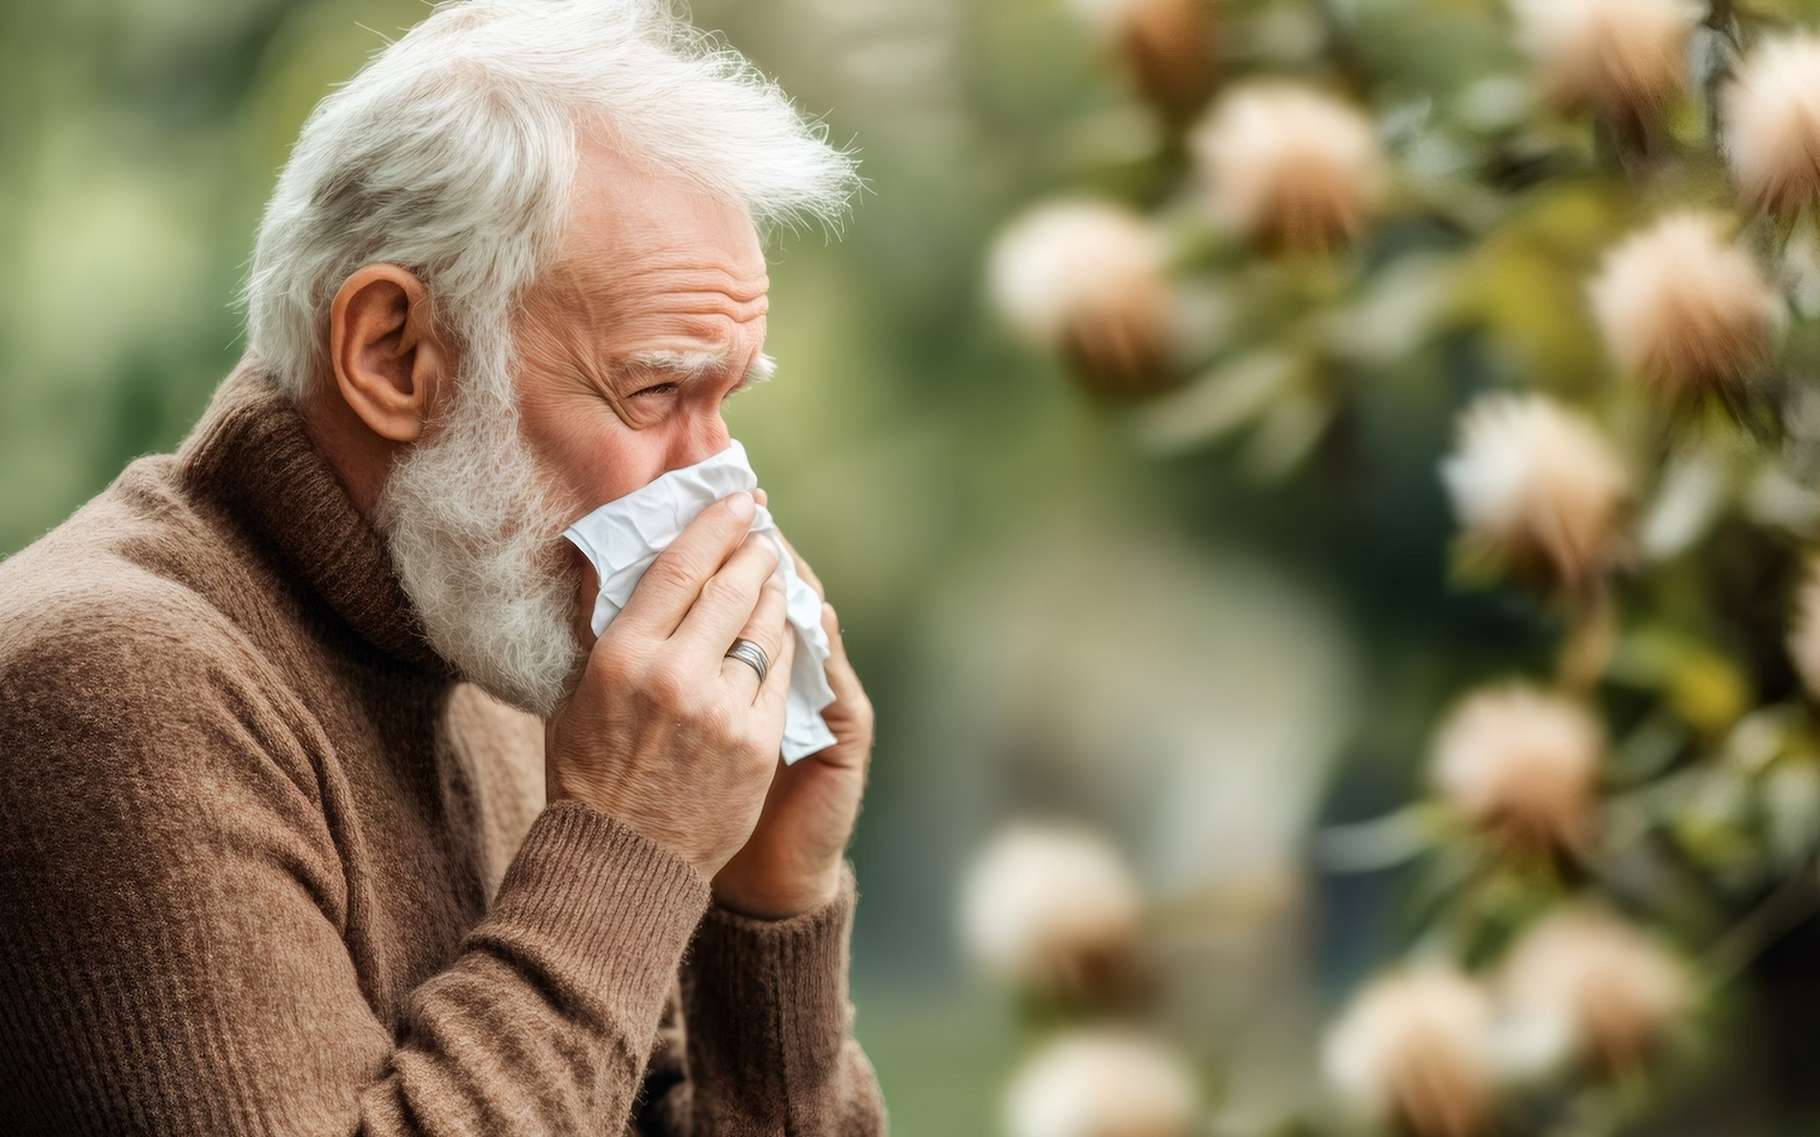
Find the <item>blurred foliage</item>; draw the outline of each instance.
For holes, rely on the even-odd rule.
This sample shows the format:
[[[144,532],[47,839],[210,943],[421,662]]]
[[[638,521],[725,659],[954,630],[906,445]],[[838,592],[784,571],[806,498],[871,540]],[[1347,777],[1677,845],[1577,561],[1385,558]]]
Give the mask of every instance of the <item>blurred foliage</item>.
[[[1371,663],[1367,714],[1348,740],[1324,814],[1348,821],[1314,835],[1320,974],[1336,994],[1403,959],[1418,978],[1374,983],[1330,1035],[1326,1065],[1340,1092],[1400,1132],[1779,1132],[1817,1116],[1799,1070],[1820,898],[1820,740],[1795,666],[1817,632],[1799,591],[1815,529],[1811,412],[1817,354],[1813,270],[1820,243],[1812,197],[1773,213],[1739,200],[1720,135],[1722,116],[1773,113],[1725,102],[1731,81],[1766,38],[1820,22],[1820,5],[1229,1],[1200,7],[1220,48],[1213,101],[1199,119],[1160,107],[1141,146],[1109,147],[1130,107],[1092,108],[1058,131],[1077,165],[1053,198],[1093,197],[1148,227],[1077,215],[1076,231],[1009,227],[992,255],[1006,321],[1072,364],[1086,400],[1164,468],[1193,463],[1204,508],[1181,511],[1190,529],[1244,532],[1290,563],[1330,570]],[[1508,989],[1558,944],[1544,988],[1587,992],[1566,1028],[1622,1056],[1621,1068],[1504,1076],[1501,1031],[1530,1010]],[[1213,1112],[1222,1131],[1351,1130],[1357,1122],[1307,1082],[1273,1100],[1238,1077]],[[1112,357],[1078,350],[1080,336],[1131,336],[1150,325],[1130,317],[1152,240],[1161,242],[1176,315],[1166,343]],[[1814,72],[1768,90],[1804,105],[1778,140],[1785,168],[1814,186],[1820,50],[1808,49]],[[1148,1007],[1121,1009],[1225,1073],[1247,1061],[1242,1048],[1207,1041],[1220,1028]],[[1689,207],[1716,218],[1712,248],[1614,255],[1622,241]],[[1587,833],[1544,846],[1510,841],[1512,820],[1578,809],[1579,794],[1596,795]],[[1538,717],[1587,705],[1600,723],[1582,791],[1578,744]],[[1622,519],[1606,521],[1598,480],[1589,446],[1609,447],[1624,480]],[[1475,697],[1512,675],[1545,695],[1527,711]],[[1351,141],[1348,107],[1368,115],[1388,183]],[[1172,359],[1162,382],[1106,374],[1162,347]],[[1774,300],[1773,352],[1752,345],[1757,287]],[[1324,209],[1334,226],[1316,247],[1283,248],[1284,219],[1306,234]],[[1165,1004],[1205,978],[1191,956],[1162,980]],[[1293,82],[1334,111],[1294,110],[1262,80]],[[1108,63],[1140,76],[1149,62],[1115,34]],[[1453,539],[1439,493],[1445,481],[1468,538]],[[1098,274],[1097,288],[1035,288],[1031,282]],[[1136,24],[1168,0],[1107,7]],[[1707,274],[1726,257],[1765,284]],[[1597,904],[1589,925],[1546,919]],[[1315,1040],[1306,1036],[1299,1069],[1315,1070]],[[1682,349],[1700,354],[1692,373],[1672,363]],[[1420,979],[1439,962],[1461,978]]]

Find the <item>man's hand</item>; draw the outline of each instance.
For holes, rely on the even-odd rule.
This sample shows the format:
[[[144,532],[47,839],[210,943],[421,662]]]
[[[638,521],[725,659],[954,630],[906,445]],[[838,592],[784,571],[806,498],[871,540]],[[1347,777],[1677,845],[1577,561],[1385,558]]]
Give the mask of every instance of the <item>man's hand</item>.
[[[788,766],[779,760],[759,820],[748,841],[712,881],[716,902],[728,909],[759,918],[780,920],[831,901],[839,888],[841,861],[858,815],[873,743],[874,712],[847,655],[835,610],[826,600],[823,585],[786,539],[799,576],[823,597],[822,620],[831,648],[825,671],[836,700],[821,712],[837,742]],[[762,505],[766,497],[761,489],[757,498]]]
[[[754,498],[738,493],[705,509],[643,574],[622,611],[593,645],[580,683],[546,725],[547,800],[574,798],[620,819],[651,839],[678,852],[711,879],[754,831],[778,760],[795,642],[785,619],[785,601],[774,542],[749,535]],[[752,666],[724,655],[736,636],[757,641],[773,662],[762,687]],[[598,582],[591,567],[584,573],[578,601],[583,612],[591,611]]]

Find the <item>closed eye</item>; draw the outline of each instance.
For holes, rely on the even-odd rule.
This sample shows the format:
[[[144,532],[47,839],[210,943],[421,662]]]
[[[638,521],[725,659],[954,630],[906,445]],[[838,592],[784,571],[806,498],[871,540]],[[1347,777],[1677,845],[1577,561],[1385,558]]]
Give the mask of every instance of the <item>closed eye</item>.
[[[722,357],[684,353],[648,352],[630,358],[631,367],[653,377],[652,372],[677,374],[677,379],[657,383],[634,391],[631,396],[658,398],[676,394],[683,386],[710,380],[716,373]],[[726,390],[723,400],[760,383],[770,381],[775,371],[775,363],[769,356],[759,353],[736,383]]]
[[[646,387],[633,393],[635,397],[649,396],[660,397],[675,393],[681,386],[675,382],[667,382]],[[756,383],[750,380],[746,380],[732,386],[722,398],[728,399],[740,393],[751,389]]]

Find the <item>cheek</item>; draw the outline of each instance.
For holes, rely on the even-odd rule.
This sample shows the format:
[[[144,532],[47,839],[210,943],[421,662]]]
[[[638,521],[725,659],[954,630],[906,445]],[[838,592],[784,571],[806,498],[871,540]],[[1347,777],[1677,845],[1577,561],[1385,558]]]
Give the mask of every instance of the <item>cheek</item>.
[[[564,475],[590,509],[628,494],[652,481],[664,472],[667,441],[657,429],[629,430],[614,416],[611,425],[598,425],[592,430],[582,429],[567,450]]]
[[[543,416],[526,413],[523,421],[526,435],[551,476],[589,510],[643,486],[663,472],[669,432],[659,429],[631,430],[607,406],[600,404],[571,408],[566,413]]]

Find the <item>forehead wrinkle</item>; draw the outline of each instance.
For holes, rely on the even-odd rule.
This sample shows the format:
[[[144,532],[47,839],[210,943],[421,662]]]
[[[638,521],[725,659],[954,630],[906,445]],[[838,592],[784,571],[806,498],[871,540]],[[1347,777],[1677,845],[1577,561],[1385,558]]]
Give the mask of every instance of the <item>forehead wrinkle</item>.
[[[729,322],[736,325],[749,324],[765,316],[769,308],[763,300],[748,305],[732,305],[713,294],[667,294],[648,298],[648,303],[639,307],[636,317],[660,318],[673,316],[681,319],[691,328],[704,329]]]
[[[553,258],[538,275],[536,285],[539,289],[592,292],[656,273],[665,273],[692,281],[724,283],[742,295],[768,284],[768,277],[762,266],[754,273],[742,273],[709,250],[698,250],[695,256],[656,257],[635,248],[570,248]],[[703,253],[710,258],[706,263],[702,258]]]
[[[762,298],[768,291],[769,275],[762,267],[755,273],[741,273],[723,265],[705,266],[696,258],[634,260],[624,271],[621,280],[636,281],[649,276],[666,276],[683,285],[685,290],[719,293],[739,302],[748,302]]]
[[[661,290],[648,293],[583,287],[578,279],[568,278],[547,288],[544,297],[546,309],[563,314],[581,326],[595,330],[642,325],[649,329],[654,322],[675,318],[679,329],[691,336],[711,340],[725,337],[728,323],[740,327],[765,317],[769,306],[763,294],[750,301],[736,302],[722,292]]]
[[[545,274],[545,280],[573,293],[618,295],[643,291],[711,294],[740,305],[763,301],[768,292],[769,276],[762,266],[755,272],[742,272],[723,264],[705,264],[698,256],[655,259],[635,255],[607,260],[582,257],[563,258]],[[649,281],[658,278],[655,286]]]
[[[703,267],[699,260],[635,258],[632,263],[606,264],[583,258],[565,258],[550,267],[538,284],[532,304],[546,315],[539,322],[558,338],[573,364],[605,376],[620,368],[646,373],[659,372],[685,379],[727,369],[747,327],[760,323],[766,314],[768,278],[763,272],[743,276],[721,267]],[[763,382],[775,367],[754,359],[741,383]]]
[[[735,315],[722,311],[692,306],[681,308],[654,306],[618,313],[610,325],[597,325],[598,330],[613,341],[612,346],[620,353],[639,350],[705,351],[716,352],[735,349],[750,336],[760,339],[765,317],[763,312]]]
[[[618,295],[626,307],[636,306],[641,312],[674,313],[682,315],[723,317],[739,323],[746,323],[767,314],[768,298],[763,290],[743,297],[737,296],[712,282],[682,279],[674,276],[654,274],[657,278],[653,281],[631,279]]]

